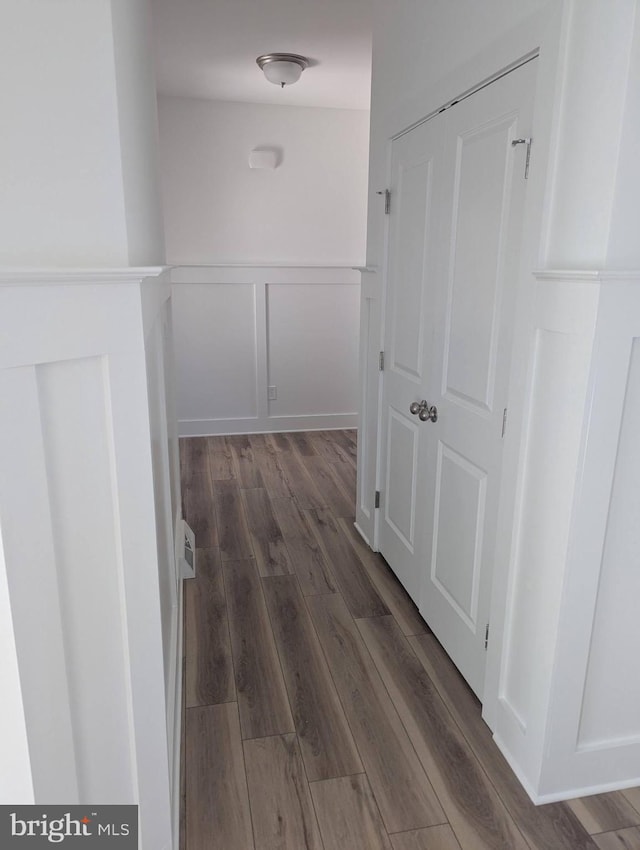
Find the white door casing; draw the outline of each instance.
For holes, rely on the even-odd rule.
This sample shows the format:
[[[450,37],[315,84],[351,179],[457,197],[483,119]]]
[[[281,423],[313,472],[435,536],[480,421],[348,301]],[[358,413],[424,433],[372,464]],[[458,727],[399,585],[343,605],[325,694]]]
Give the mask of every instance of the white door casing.
[[[529,137],[536,66],[533,60],[392,142],[392,215],[390,220],[385,345],[389,360],[383,387],[381,552],[391,564],[440,641],[478,696],[482,698],[485,662],[485,633],[490,602],[501,466],[503,423],[507,400],[512,325],[525,190],[526,143],[511,144]],[[425,400],[438,408],[438,421],[423,421],[409,412],[409,404]]]

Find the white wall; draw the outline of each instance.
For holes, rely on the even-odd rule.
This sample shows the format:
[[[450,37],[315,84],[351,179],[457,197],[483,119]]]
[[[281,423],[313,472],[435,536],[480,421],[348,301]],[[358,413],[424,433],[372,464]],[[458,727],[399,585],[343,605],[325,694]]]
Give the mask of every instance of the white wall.
[[[143,266],[164,261],[165,253],[159,170],[159,143],[157,103],[153,62],[152,33],[150,22],[149,0],[111,0],[113,34],[122,177],[128,245],[128,265]]]
[[[162,174],[168,259],[174,265],[223,263],[248,264],[362,264],[365,248],[369,113],[362,111],[290,107],[218,102],[176,97],[159,97]],[[250,170],[247,162],[250,151],[256,147],[277,147],[282,163],[274,170]]]
[[[148,11],[147,0],[92,0],[88,3],[77,0],[7,0],[3,3],[0,33],[0,98],[3,128],[0,134],[0,159],[6,166],[0,172],[0,264],[19,266],[97,266],[163,262],[164,256],[152,165],[141,169],[155,132],[149,46],[140,37]]]

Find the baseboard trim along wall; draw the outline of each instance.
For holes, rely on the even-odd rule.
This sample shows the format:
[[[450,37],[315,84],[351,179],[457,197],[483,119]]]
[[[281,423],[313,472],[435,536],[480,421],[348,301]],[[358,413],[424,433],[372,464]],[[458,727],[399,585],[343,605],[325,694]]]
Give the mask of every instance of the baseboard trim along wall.
[[[297,431],[327,430],[357,428],[357,413],[352,413],[309,416],[297,416],[247,419],[179,420],[179,432],[181,437],[222,435],[229,434],[274,433]]]

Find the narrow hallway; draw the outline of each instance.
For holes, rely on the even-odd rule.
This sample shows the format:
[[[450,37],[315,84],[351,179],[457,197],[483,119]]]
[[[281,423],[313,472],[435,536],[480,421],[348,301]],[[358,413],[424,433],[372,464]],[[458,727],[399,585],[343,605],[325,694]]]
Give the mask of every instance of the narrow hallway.
[[[371,552],[354,529],[356,431],[320,431],[306,433],[190,438],[180,440],[184,515],[197,535],[198,577],[185,583],[185,666],[181,848],[238,850],[483,850],[607,850],[640,848],[640,792],[636,789],[535,808],[500,754],[480,714],[480,706],[381,557]]]

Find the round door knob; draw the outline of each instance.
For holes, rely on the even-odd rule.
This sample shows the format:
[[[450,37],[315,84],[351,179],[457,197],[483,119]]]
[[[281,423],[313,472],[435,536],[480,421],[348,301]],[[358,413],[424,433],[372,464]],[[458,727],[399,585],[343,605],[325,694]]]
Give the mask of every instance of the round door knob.
[[[438,413],[437,409],[435,405],[431,406],[427,405],[421,408],[418,415],[421,421],[430,421],[435,423],[438,418]]]
[[[415,415],[420,413],[422,406],[420,403],[413,401],[415,402],[411,403],[409,409],[411,414]]]

